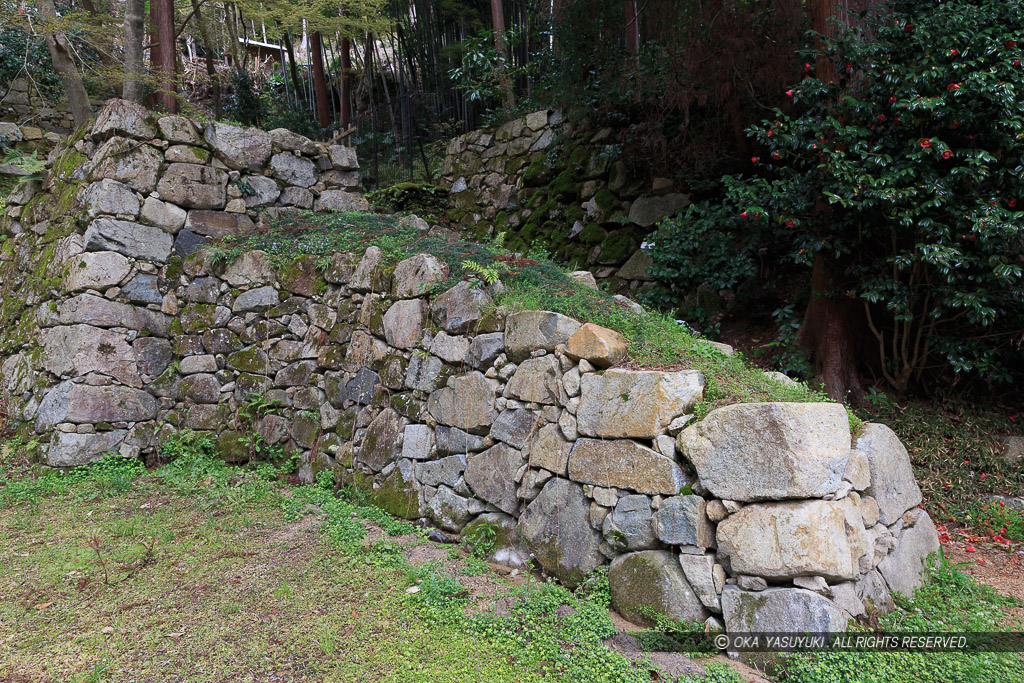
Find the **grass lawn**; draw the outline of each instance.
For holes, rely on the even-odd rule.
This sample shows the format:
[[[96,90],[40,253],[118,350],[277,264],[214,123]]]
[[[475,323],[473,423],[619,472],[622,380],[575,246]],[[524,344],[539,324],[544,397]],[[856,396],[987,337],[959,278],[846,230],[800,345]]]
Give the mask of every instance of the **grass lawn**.
[[[228,480],[206,492],[202,484],[190,495],[155,477],[145,477],[122,493],[93,484],[0,511],[0,537],[5,539],[0,575],[0,680],[104,681],[115,680],[206,681],[266,680],[413,681],[512,680],[507,659],[471,635],[438,624],[428,625],[407,604],[405,575],[399,568],[347,561],[321,532],[322,516],[290,512],[282,503],[290,490],[268,482]]]
[[[618,631],[608,612],[607,582],[599,572],[576,594],[527,574],[516,576],[496,572],[466,549],[427,541],[425,531],[325,487],[295,486],[281,471],[264,464],[254,469],[232,468],[207,458],[187,456],[148,473],[137,462],[111,458],[63,477],[30,475],[9,464],[0,490],[0,681],[518,681],[551,680],[595,681],[704,680],[721,683],[762,680],[748,669],[704,654],[692,660],[681,653],[623,656],[603,644]],[[1024,680],[1024,662],[1019,655],[923,655],[854,653],[833,657],[802,656],[792,659],[779,680],[848,682],[933,680],[962,682]],[[922,630],[1020,628],[1008,615],[1020,606],[948,567],[937,570],[935,583],[882,622],[891,629]],[[650,673],[665,668],[696,672],[673,676]],[[657,634],[689,626],[668,623]]]

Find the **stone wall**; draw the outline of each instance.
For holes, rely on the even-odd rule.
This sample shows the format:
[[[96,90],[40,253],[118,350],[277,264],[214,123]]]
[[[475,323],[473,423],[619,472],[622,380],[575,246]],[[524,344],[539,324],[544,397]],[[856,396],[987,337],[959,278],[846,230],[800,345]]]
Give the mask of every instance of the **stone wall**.
[[[442,174],[442,185],[449,189],[451,204],[449,217],[467,231],[483,236],[505,232],[508,245],[524,249],[535,243],[550,251],[559,261],[590,270],[611,291],[624,293],[650,284],[650,259],[639,247],[658,221],[688,206],[689,198],[676,181],[664,177],[641,181],[632,177],[609,128],[598,131],[574,130],[557,111],[542,110],[492,129],[475,130],[450,141]]]
[[[53,103],[43,101],[29,82],[24,79],[16,79],[9,84],[0,84],[0,121],[18,124],[66,135],[75,128],[69,105],[66,101]]]
[[[939,546],[904,448],[889,428],[869,423],[853,436],[845,409],[837,404],[776,403],[727,405],[695,421],[693,409],[703,396],[705,379],[697,370],[647,371],[616,368],[627,350],[618,333],[547,311],[505,312],[495,301],[502,284],[448,283],[447,265],[426,253],[390,265],[378,247],[325,260],[304,257],[276,268],[267,254],[253,250],[226,264],[199,247],[183,247],[182,231],[191,226],[228,224],[236,231],[246,215],[207,207],[230,199],[225,181],[182,183],[181,193],[166,178],[191,177],[165,158],[184,136],[238,173],[271,167],[279,181],[295,165],[272,161],[276,135],[211,126],[201,137],[185,119],[161,120],[166,150],[137,128],[135,143],[120,142],[133,129],[101,116],[90,136],[100,147],[80,170],[82,221],[75,230],[52,241],[58,287],[28,296],[25,318],[38,326],[0,358],[3,391],[44,445],[47,465],[63,467],[89,462],[111,452],[148,457],[168,434],[187,428],[211,433],[224,459],[241,463],[259,455],[243,418],[245,403],[254,393],[278,408],[249,417],[264,442],[298,452],[305,482],[331,471],[336,484],[364,488],[377,505],[400,517],[425,520],[456,534],[489,523],[497,533],[493,560],[522,567],[532,556],[543,570],[571,587],[606,562],[615,608],[633,620],[644,620],[645,607],[688,621],[704,620],[732,631],[836,631],[870,608],[891,609],[893,591],[908,593],[921,581],[922,558]],[[170,194],[191,205],[179,222],[146,221],[145,202],[166,202]],[[23,225],[4,254],[28,253],[51,233],[37,224]],[[152,174],[145,164],[108,163],[107,145],[142,159],[165,157]],[[347,150],[312,146],[311,157],[355,165]],[[222,172],[211,162],[193,173]]]

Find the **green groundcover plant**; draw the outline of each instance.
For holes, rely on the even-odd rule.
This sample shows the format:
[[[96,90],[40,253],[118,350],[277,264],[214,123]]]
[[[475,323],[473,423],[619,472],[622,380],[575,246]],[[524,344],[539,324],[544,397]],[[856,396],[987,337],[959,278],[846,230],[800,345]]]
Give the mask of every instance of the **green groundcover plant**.
[[[1023,376],[1021,345],[1024,334],[1024,2],[1017,0],[894,0],[846,21],[850,28],[836,28],[837,38],[803,54],[804,79],[787,91],[797,113],[788,116],[781,111],[747,131],[760,146],[753,177],[726,176],[721,207],[694,206],[687,217],[695,241],[705,237],[707,220],[721,227],[723,211],[743,224],[731,234],[758,234],[808,273],[817,259],[830,269],[832,288],[827,295],[855,303],[874,370],[899,392],[942,374],[961,373],[1005,383]],[[678,220],[669,224],[672,239],[655,240],[655,264],[672,271],[680,241]]]

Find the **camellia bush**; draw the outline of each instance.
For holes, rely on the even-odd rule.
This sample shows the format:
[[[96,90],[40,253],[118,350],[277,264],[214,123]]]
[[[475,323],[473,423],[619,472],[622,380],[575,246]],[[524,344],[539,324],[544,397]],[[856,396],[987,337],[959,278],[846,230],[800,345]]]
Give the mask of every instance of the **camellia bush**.
[[[926,379],[968,373],[999,383],[1021,378],[1024,335],[1024,10],[1022,0],[896,0],[851,20],[852,28],[836,28],[837,37],[805,55],[805,78],[789,90],[798,114],[777,115],[748,130],[763,149],[756,158],[757,177],[724,177],[725,207],[785,249],[797,264],[828,275],[818,295],[840,302],[859,319],[844,329],[861,331],[859,363],[881,375],[897,392],[912,389]],[[674,240],[655,240],[657,250],[672,250]]]

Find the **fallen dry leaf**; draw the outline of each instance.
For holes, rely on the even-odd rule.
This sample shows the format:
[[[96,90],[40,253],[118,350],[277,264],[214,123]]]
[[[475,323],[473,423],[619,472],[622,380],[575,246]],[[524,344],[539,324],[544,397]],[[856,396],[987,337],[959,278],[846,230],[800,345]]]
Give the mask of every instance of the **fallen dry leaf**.
[[[34,608],[37,610],[42,610],[54,604],[52,601],[50,602],[40,603],[35,605]]]

